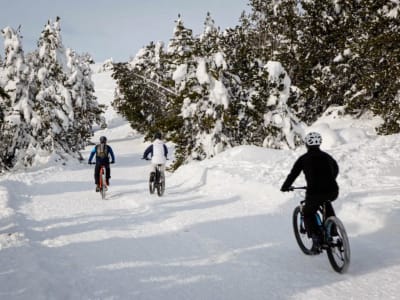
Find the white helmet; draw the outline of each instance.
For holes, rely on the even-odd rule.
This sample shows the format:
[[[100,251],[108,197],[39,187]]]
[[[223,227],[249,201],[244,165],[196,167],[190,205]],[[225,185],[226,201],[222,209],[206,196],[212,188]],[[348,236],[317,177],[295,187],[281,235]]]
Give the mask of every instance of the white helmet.
[[[322,138],[320,134],[316,132],[310,132],[305,136],[304,141],[307,146],[317,146],[321,145],[322,141]]]

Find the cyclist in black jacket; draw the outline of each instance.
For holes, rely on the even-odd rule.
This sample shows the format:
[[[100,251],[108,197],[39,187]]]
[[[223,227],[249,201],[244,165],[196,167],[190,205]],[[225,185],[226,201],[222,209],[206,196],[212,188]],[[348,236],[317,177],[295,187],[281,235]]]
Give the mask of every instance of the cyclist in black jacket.
[[[316,221],[315,214],[321,204],[325,201],[333,201],[338,197],[339,188],[336,180],[339,170],[337,162],[328,154],[320,150],[322,139],[320,133],[312,132],[305,136],[305,143],[308,150],[305,154],[298,158],[282,186],[280,191],[284,192],[289,191],[291,186],[298,176],[303,170],[307,184],[307,188],[305,200],[305,206],[303,207],[304,221],[308,235],[313,239],[313,250],[317,251],[320,246],[320,239],[318,227]],[[328,217],[334,215],[334,211],[330,202],[326,206],[326,212]]]

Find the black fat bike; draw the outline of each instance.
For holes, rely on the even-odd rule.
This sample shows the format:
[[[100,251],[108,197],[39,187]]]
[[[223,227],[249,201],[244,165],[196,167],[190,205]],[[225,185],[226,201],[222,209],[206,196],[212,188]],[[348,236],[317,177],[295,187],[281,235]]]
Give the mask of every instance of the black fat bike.
[[[319,208],[315,216],[320,228],[320,235],[322,238],[321,252],[326,251],[330,264],[335,271],[339,273],[345,273],[349,267],[350,261],[350,246],[347,234],[343,224],[338,217],[334,216],[326,217],[326,201]],[[306,231],[304,224],[302,208],[305,202],[303,199],[293,212],[293,228],[296,240],[303,253],[307,255],[315,255],[315,252],[311,250],[313,245],[313,241]],[[306,187],[291,187],[291,191],[298,189],[306,189]]]
[[[161,164],[157,164],[155,170],[155,172],[151,172],[150,174],[149,183],[149,188],[150,194],[154,194],[155,190],[157,191],[157,195],[161,197],[164,193],[165,189],[165,178],[162,173],[161,170],[162,166]]]

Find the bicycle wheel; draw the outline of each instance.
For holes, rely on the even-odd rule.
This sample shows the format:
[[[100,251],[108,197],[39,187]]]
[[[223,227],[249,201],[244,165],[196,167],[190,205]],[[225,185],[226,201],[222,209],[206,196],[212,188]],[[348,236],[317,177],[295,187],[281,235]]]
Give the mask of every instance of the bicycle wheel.
[[[150,194],[153,194],[155,191],[155,176],[153,172],[151,174],[150,172],[149,183],[149,190]]]
[[[162,175],[161,177],[160,175],[159,181],[157,185],[157,192],[158,196],[162,196],[164,194],[165,188],[165,180]]]
[[[327,254],[331,265],[336,272],[341,273],[346,272],[349,266],[350,262],[350,246],[346,231],[341,221],[337,217],[333,216],[328,218],[325,222],[325,227],[327,236],[328,244]]]
[[[101,174],[100,179],[100,193],[103,200],[104,200],[106,196],[106,192],[107,188],[105,182],[106,184],[106,180],[104,170],[102,169],[103,170],[99,173]]]
[[[300,248],[304,254],[309,255],[313,255],[313,253],[311,250],[313,243],[311,238],[309,238],[305,229],[302,215],[301,211],[300,206],[298,206],[294,209],[293,216],[293,228],[296,240]]]

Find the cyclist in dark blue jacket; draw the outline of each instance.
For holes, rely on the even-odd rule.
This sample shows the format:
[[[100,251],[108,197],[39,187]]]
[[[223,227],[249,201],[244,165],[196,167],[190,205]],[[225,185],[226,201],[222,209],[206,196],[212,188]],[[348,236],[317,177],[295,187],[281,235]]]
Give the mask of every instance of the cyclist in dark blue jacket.
[[[111,176],[110,167],[110,162],[111,164],[115,163],[115,157],[112,148],[107,144],[107,138],[104,136],[100,136],[100,144],[96,145],[91,152],[88,162],[90,164],[92,164],[92,159],[96,154],[96,164],[94,174],[96,189],[97,193],[99,190],[99,177],[100,167],[104,164],[106,171],[106,185],[109,186],[109,180]],[[111,162],[109,161],[111,156]]]

